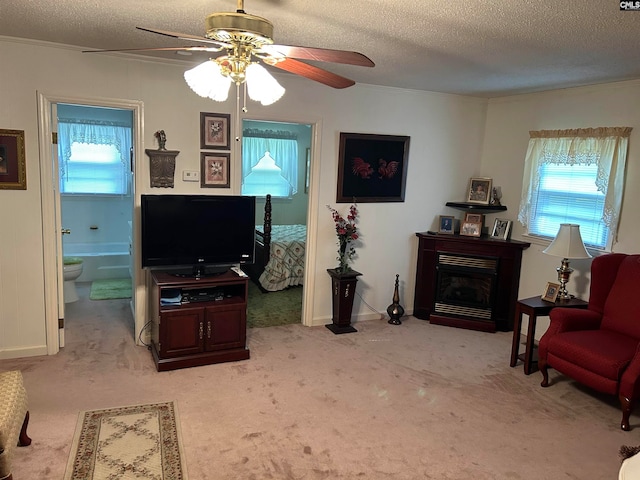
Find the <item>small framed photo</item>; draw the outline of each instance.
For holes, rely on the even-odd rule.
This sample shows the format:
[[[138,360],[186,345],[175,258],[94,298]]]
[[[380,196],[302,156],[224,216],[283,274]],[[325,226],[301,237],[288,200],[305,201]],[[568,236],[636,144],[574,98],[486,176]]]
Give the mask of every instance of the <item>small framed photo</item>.
[[[549,281],[546,285],[544,292],[542,296],[542,300],[550,302],[555,303],[559,292],[560,285]]]
[[[469,203],[488,205],[490,203],[492,187],[492,178],[475,178],[471,177],[469,183],[466,202]]]
[[[482,223],[464,221],[460,229],[460,235],[476,237],[480,237],[482,229]]]
[[[439,228],[438,232],[444,234],[454,234],[454,220],[455,220],[453,216],[445,216],[441,215],[439,218]]]
[[[473,213],[467,212],[465,215],[464,221],[467,222],[483,223],[484,221],[484,216],[483,214]]]
[[[493,228],[489,237],[502,239],[507,240],[509,237],[512,221],[510,220],[496,218],[498,219],[495,219]]]
[[[7,189],[26,190],[26,172],[25,149],[25,141],[24,130],[12,130],[0,129],[0,189]]]
[[[200,125],[201,149],[207,149],[230,150],[230,115],[228,114],[201,112],[200,117],[201,122]]]
[[[206,188],[230,188],[230,153],[203,153],[201,155],[201,187]]]

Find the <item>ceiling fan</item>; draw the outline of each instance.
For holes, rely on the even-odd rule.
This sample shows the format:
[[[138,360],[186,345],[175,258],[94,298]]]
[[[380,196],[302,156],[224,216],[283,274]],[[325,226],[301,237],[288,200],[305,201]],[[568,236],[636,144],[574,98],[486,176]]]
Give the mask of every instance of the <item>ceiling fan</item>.
[[[205,19],[206,32],[204,37],[168,31],[137,27],[140,30],[194,42],[200,42],[201,45],[177,47],[143,48],[135,48],[112,50],[93,50],[89,52],[165,51],[211,52],[210,61],[185,73],[185,78],[190,87],[199,94],[220,101],[226,100],[227,94],[218,96],[218,92],[225,88],[232,82],[238,86],[248,80],[249,96],[253,99],[251,83],[258,85],[265,83],[264,72],[269,78],[265,81],[269,84],[271,79],[283,91],[274,100],[266,99],[263,104],[273,103],[284,93],[284,89],[259,65],[260,61],[269,66],[295,74],[338,89],[349,87],[356,83],[352,80],[300,60],[305,60],[373,67],[375,63],[359,52],[299,46],[279,45],[273,43],[273,24],[265,18],[245,13],[244,8],[244,0],[237,0],[237,12],[222,12],[209,14]],[[199,78],[188,79],[188,73],[206,65],[208,86],[192,85]],[[210,75],[214,75],[217,80],[223,79],[223,85],[212,86]],[[260,81],[250,82],[254,72],[260,72]],[[201,72],[190,76],[203,78]]]

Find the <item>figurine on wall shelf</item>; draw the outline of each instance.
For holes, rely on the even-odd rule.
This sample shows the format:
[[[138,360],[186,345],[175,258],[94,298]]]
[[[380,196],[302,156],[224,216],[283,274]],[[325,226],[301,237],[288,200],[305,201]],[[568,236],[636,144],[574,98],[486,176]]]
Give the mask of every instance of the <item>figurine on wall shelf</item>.
[[[157,137],[159,146],[159,150],[166,150],[165,146],[166,142],[166,135],[164,130],[158,130],[160,131],[156,131],[154,135]]]
[[[500,206],[501,204],[500,199],[502,195],[501,194],[501,188],[499,187],[493,187],[492,192],[491,200],[490,201],[490,205],[496,206]]]

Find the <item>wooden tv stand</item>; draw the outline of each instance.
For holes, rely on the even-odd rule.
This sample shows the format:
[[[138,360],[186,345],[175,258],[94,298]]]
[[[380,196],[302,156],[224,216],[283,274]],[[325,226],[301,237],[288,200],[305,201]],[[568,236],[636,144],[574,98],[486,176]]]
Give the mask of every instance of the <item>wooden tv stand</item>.
[[[248,279],[230,270],[222,274],[215,276],[196,278],[183,277],[161,272],[150,272],[151,282],[149,293],[149,307],[151,327],[151,350],[158,372],[224,362],[244,360],[250,358],[250,352],[246,345],[246,317],[248,286]],[[175,297],[177,293],[182,295],[183,301],[175,305],[163,305],[160,300]],[[187,303],[183,299],[190,296],[192,300]]]

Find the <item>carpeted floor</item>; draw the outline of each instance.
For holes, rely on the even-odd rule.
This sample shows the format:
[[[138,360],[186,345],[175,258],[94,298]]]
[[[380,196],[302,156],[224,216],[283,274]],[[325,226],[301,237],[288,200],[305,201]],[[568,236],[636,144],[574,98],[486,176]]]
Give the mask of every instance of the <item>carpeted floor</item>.
[[[132,283],[130,278],[123,279],[114,279],[96,280],[91,283],[90,298],[92,300],[103,300],[114,299],[131,298],[132,292]]]
[[[159,403],[119,407],[81,412],[72,444],[64,480],[100,480],[138,478],[165,480],[186,479],[186,472],[174,402]]]
[[[247,328],[253,328],[266,327],[301,323],[302,300],[303,286],[291,287],[283,291],[263,293],[256,284],[249,280],[247,316]]]
[[[14,360],[0,359],[0,370],[21,369],[29,398],[31,446],[14,449],[12,461],[15,480],[61,480],[68,460],[78,412],[117,406],[173,401],[177,405],[188,474],[193,480],[351,480],[471,479],[476,480],[615,480],[620,464],[618,452],[622,445],[637,445],[640,426],[638,407],[631,420],[632,432],[622,432],[619,427],[621,415],[618,399],[588,390],[554,371],[550,388],[540,388],[541,374],[524,375],[521,362],[515,369],[508,365],[513,332],[486,333],[435,325],[407,316],[399,327],[381,321],[356,322],[358,333],[336,336],[323,327],[295,325],[248,329],[247,338],[251,359],[157,373],[150,351],[134,345],[133,322],[129,300],[92,302],[84,291],[79,302],[69,304],[65,324],[65,346],[57,355],[28,357]]]

